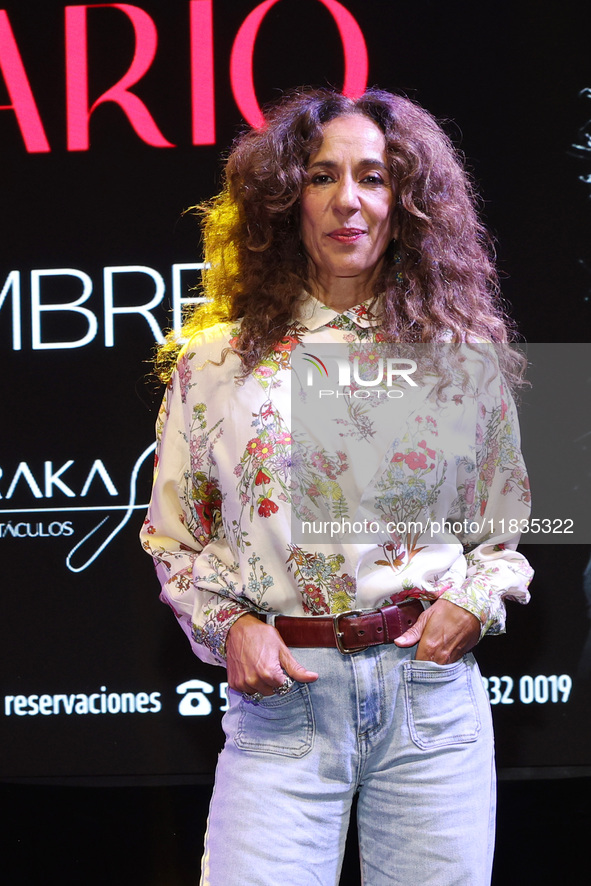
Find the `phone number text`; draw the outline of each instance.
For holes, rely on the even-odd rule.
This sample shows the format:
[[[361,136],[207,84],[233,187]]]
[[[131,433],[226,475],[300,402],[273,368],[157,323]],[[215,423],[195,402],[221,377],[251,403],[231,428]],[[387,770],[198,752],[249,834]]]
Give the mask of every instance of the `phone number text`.
[[[572,687],[572,678],[567,674],[546,676],[542,675],[523,675],[516,684],[513,678],[509,676],[496,676],[482,677],[484,687],[487,692],[491,705],[504,704],[512,704],[517,700],[524,704],[567,703]]]

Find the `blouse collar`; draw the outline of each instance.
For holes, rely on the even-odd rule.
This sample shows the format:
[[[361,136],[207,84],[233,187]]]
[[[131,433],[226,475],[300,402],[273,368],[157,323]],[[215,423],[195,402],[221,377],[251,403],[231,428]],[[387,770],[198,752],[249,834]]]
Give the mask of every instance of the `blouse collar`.
[[[370,307],[373,297],[342,312],[336,310],[324,304],[308,293],[304,293],[296,305],[295,318],[298,322],[310,331],[313,331],[332,324],[336,318],[345,317],[359,327],[366,328],[380,325],[381,320],[371,313]]]

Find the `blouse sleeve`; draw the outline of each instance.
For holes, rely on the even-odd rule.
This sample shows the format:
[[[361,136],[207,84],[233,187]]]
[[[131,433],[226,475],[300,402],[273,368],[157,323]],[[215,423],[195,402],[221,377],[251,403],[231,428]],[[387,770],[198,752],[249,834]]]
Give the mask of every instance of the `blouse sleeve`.
[[[527,523],[531,507],[529,483],[520,447],[520,434],[515,404],[498,371],[494,380],[485,385],[475,398],[476,426],[474,457],[461,462],[458,471],[458,494],[454,517],[459,516],[464,532],[458,537],[464,546],[466,566],[465,577],[440,596],[472,612],[481,622],[481,635],[502,633],[505,629],[505,600],[510,599],[525,605],[529,600],[528,586],[534,573],[523,554],[516,551],[520,533]]]
[[[181,357],[166,391],[156,424],[157,441],[153,488],[149,509],[140,534],[143,547],[152,556],[162,588],[160,598],[172,608],[198,657],[211,664],[225,664],[225,645],[227,634],[234,621],[250,609],[242,597],[239,567],[226,539],[222,519],[222,494],[211,455],[213,444],[222,432],[221,422],[208,427],[207,406],[187,396],[186,374],[188,370],[187,357]]]

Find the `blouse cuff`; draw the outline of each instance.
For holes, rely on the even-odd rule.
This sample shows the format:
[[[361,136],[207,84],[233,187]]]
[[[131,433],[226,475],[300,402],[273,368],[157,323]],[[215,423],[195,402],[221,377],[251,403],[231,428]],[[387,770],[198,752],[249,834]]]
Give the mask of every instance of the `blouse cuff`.
[[[225,666],[227,654],[226,649],[227,635],[234,622],[244,615],[252,611],[250,608],[230,599],[222,599],[217,605],[204,607],[207,611],[207,615],[203,616],[198,623],[191,622],[189,639],[196,655],[201,659],[209,663]]]

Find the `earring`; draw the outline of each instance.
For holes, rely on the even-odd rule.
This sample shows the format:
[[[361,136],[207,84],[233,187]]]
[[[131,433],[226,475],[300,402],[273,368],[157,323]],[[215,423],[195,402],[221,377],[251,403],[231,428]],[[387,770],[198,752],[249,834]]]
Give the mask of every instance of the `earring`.
[[[402,258],[399,246],[395,244],[394,248],[393,261],[395,265],[400,265],[402,261]],[[396,283],[401,284],[404,282],[404,278],[400,269],[396,269],[395,278]],[[395,238],[392,243],[396,243]]]

